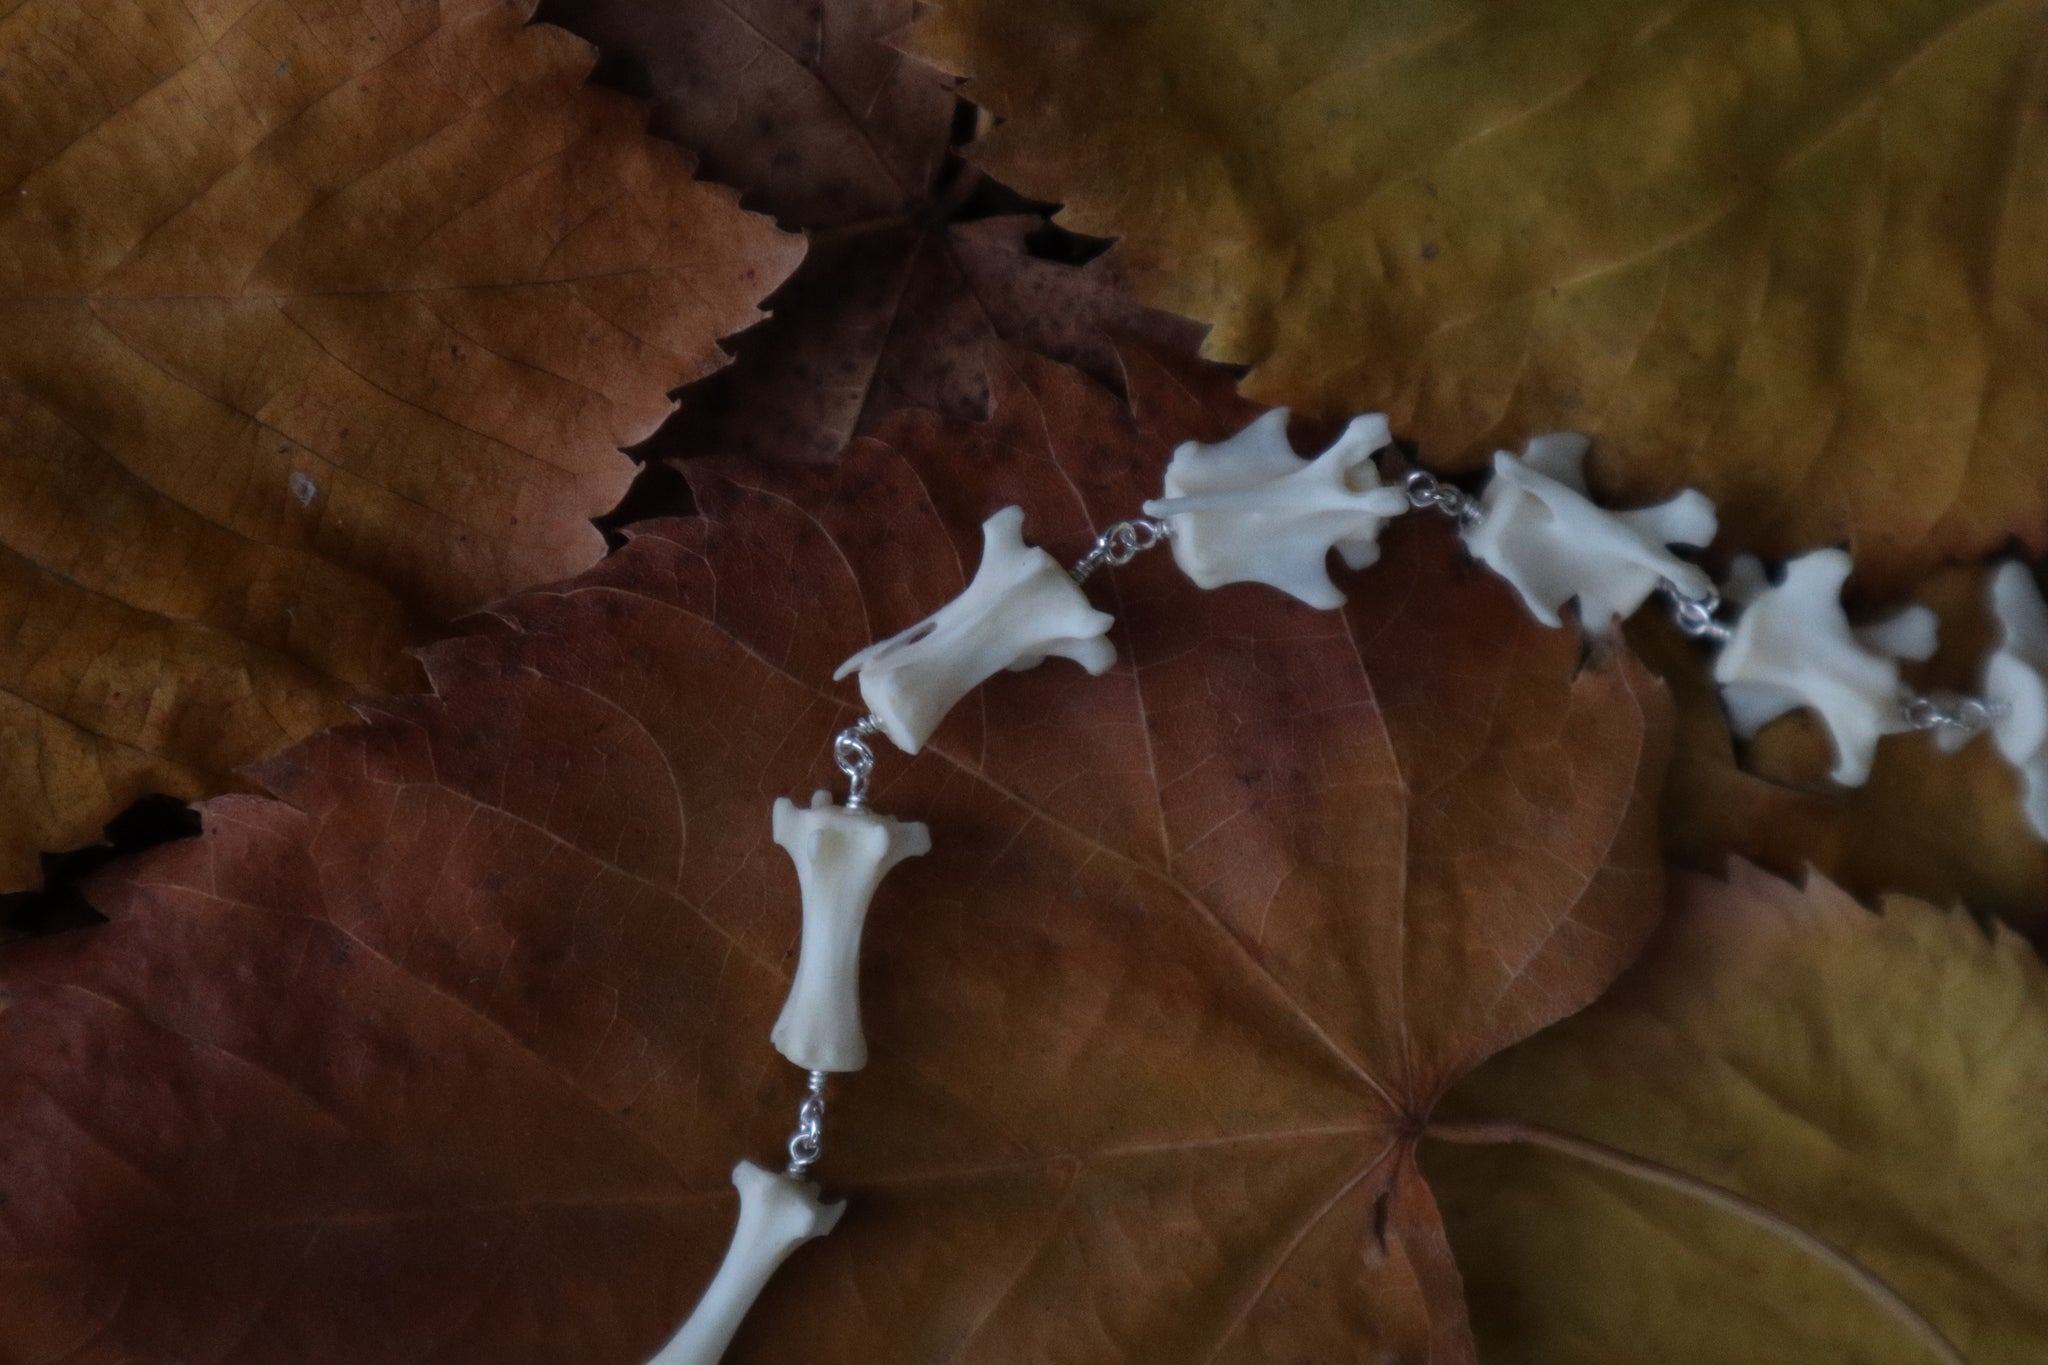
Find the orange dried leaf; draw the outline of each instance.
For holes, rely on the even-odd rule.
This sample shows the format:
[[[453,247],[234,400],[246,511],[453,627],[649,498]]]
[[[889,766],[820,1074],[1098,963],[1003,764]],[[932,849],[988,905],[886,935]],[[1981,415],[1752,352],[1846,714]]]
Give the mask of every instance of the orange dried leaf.
[[[391,702],[264,765],[275,799],[218,798],[203,839],[160,850],[97,885],[105,928],[26,945],[0,971],[14,1002],[0,1031],[0,1180],[11,1250],[0,1349],[93,1365],[134,1356],[639,1363],[677,1324],[719,1257],[733,1210],[732,1162],[780,1151],[802,1080],[767,1045],[796,947],[794,871],[767,835],[770,800],[825,781],[827,736],[856,715],[832,665],[962,589],[987,511],[1020,501],[1032,538],[1067,558],[1151,491],[1176,440],[1218,437],[1252,415],[1215,370],[1136,358],[1129,406],[1073,371],[1020,358],[982,426],[905,413],[832,466],[692,465],[703,519],[655,524],[583,578],[499,607],[499,628],[428,651],[435,695]],[[912,760],[885,753],[876,807],[930,823],[935,849],[892,873],[871,916],[863,993],[872,1065],[835,1088],[820,1177],[854,1202],[841,1227],[791,1260],[741,1334],[734,1361],[1472,1359],[1458,1277],[1412,1147],[1435,1100],[1475,1062],[1593,999],[1647,936],[1662,893],[1653,817],[1669,727],[1663,692],[1630,662],[1581,672],[1575,634],[1536,627],[1502,583],[1460,561],[1446,526],[1400,525],[1342,613],[1318,613],[1253,587],[1198,593],[1158,554],[1090,584],[1120,616],[1118,667],[1096,680],[1061,662],[991,681]]]
[[[352,695],[410,685],[416,670],[401,652],[481,602],[586,567],[603,549],[588,519],[615,503],[632,470],[617,448],[646,434],[670,411],[666,391],[720,364],[716,339],[757,318],[756,303],[795,266],[801,244],[739,209],[730,191],[697,184],[624,101],[582,87],[589,51],[560,30],[523,27],[523,0],[449,0],[437,5],[94,3],[29,0],[0,17],[0,633],[0,890],[34,883],[38,850],[79,844],[142,791],[195,797],[233,786],[236,768],[345,716]]]

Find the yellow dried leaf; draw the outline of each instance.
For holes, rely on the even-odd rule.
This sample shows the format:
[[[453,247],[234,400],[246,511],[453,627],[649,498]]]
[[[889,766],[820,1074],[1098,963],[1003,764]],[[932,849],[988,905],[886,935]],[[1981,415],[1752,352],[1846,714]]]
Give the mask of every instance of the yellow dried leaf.
[[[1771,556],[1848,538],[1870,582],[1897,582],[1947,557],[1981,555],[2015,532],[2039,550],[2048,534],[2048,30],[2035,0],[1898,0],[1849,7],[1823,0],[1676,6],[1657,0],[1361,4],[1354,0],[949,0],[917,35],[921,54],[974,77],[968,91],[1005,120],[983,146],[989,166],[1031,193],[1068,204],[1066,223],[1116,237],[1146,301],[1215,323],[1211,354],[1250,365],[1249,393],[1326,416],[1383,407],[1435,464],[1464,469],[1528,433],[1562,427],[1596,433],[1595,480],[1622,497],[1651,497],[1691,483],[1718,499],[1731,544]]]
[[[1966,916],[1895,896],[1875,915],[1817,876],[1803,890],[1739,863],[1728,882],[1680,877],[1666,923],[1641,962],[1602,1002],[1481,1067],[1446,1104],[1462,1117],[1536,1124],[1594,1139],[1738,1192],[1859,1261],[1943,1333],[1972,1365],[2034,1365],[2048,1340],[2048,1192],[2040,1174],[2048,1142],[2048,971],[2028,945],[2001,928],[1988,935]],[[1802,1365],[1927,1365],[1939,1359],[1903,1322],[1787,1240],[1697,1200],[1532,1146],[1470,1147],[1430,1143],[1423,1161],[1447,1217],[1486,1360],[1587,1365],[1798,1362]]]

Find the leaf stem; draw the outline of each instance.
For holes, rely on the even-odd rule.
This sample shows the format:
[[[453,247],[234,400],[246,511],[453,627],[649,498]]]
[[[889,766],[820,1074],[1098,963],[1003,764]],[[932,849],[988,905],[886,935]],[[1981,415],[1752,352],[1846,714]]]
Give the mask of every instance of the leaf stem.
[[[1592,1140],[1541,1125],[1519,1122],[1429,1123],[1425,1134],[1452,1143],[1475,1145],[1521,1143],[1568,1155],[1609,1170],[1678,1192],[1729,1213],[1788,1242],[1836,1272],[1899,1323],[1945,1365],[1969,1365],[1962,1353],[1938,1328],[1909,1303],[1886,1280],[1842,1250],[1748,1197],[1661,1163]]]

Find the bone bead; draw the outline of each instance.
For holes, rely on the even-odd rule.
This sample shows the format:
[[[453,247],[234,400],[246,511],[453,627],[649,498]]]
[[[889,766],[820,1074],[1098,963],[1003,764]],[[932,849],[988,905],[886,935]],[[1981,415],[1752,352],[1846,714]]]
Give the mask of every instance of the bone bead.
[[[1105,636],[1114,618],[1093,608],[1066,571],[1042,550],[1022,543],[1023,510],[1011,505],[997,512],[983,524],[983,555],[974,579],[963,593],[922,622],[849,658],[835,673],[835,680],[859,670],[861,695],[891,741],[906,752],[915,754],[953,705],[997,671],[1027,669],[1054,655],[1075,660],[1091,674],[1102,674],[1114,661],[1114,648]]]
[[[1194,583],[1206,589],[1237,582],[1261,582],[1324,610],[1341,606],[1346,598],[1328,576],[1327,555],[1334,548],[1350,568],[1363,569],[1378,557],[1377,537],[1384,520],[1408,510],[1406,493],[1382,486],[1371,454],[1391,443],[1386,419],[1380,413],[1358,417],[1313,462],[1295,455],[1286,437],[1287,408],[1269,411],[1220,444],[1184,443],[1176,449],[1164,477],[1164,497],[1144,504],[1146,514],[1169,521],[1174,560]]]
[[[1859,785],[1868,775],[1878,738],[1909,729],[1901,709],[1898,658],[1925,659],[1934,651],[1936,622],[1932,612],[1915,606],[1880,624],[1860,630],[1850,628],[1838,596],[1852,568],[1849,556],[1842,550],[1826,548],[1788,562],[1781,585],[1769,586],[1757,561],[1745,555],[1733,567],[1725,596],[1744,607],[1712,670],[1735,733],[1747,738],[1784,713],[1802,706],[1815,711],[1828,730],[1837,757],[1832,777],[1844,785]]]
[[[772,836],[796,864],[802,905],[802,928],[798,963],[789,995],[771,1033],[773,1044],[788,1060],[804,1070],[838,1072],[861,1069],[867,1057],[857,991],[859,946],[869,905],[883,877],[900,860],[930,852],[928,827],[863,810],[848,810],[833,804],[827,792],[817,791],[807,809],[780,797],[773,807]]]
[[[1666,578],[1690,599],[1706,598],[1714,584],[1705,572],[1670,553],[1667,546],[1703,547],[1713,539],[1717,520],[1711,500],[1691,489],[1652,507],[1615,513],[1591,502],[1582,471],[1589,441],[1575,433],[1556,433],[1531,439],[1521,459],[1503,450],[1494,456],[1494,475],[1483,496],[1481,521],[1463,533],[1469,552],[1515,586],[1532,613],[1546,625],[1560,625],[1560,608],[1576,597],[1580,627],[1590,634],[1607,630],[1614,621],[1630,616]]]
[[[739,1217],[733,1236],[718,1271],[681,1329],[647,1365],[717,1365],[742,1321],[775,1270],[799,1244],[830,1232],[844,1212],[845,1203],[820,1204],[817,1185],[766,1170],[750,1161],[740,1161],[731,1177],[740,1197]]]
[[[2001,628],[2000,643],[1985,663],[1983,694],[1992,711],[1990,736],[2002,757],[2022,774],[2025,791],[2023,809],[2029,824],[2039,838],[2048,839],[2048,609],[2029,570],[2018,562],[2008,562],[1995,573],[1989,587],[1990,607]]]

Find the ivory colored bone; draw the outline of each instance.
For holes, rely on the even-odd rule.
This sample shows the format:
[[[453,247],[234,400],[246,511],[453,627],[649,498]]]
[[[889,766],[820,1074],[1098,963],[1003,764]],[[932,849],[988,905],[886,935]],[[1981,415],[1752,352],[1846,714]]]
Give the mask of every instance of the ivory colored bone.
[[[903,858],[927,854],[931,846],[927,826],[866,811],[839,808],[823,790],[815,792],[807,809],[779,797],[773,807],[772,836],[796,864],[802,903],[802,936],[792,988],[770,1037],[784,1057],[805,1070],[840,1072],[861,1069],[867,1056],[857,993],[859,947],[867,910],[883,876]]]
[[[1114,649],[1105,636],[1114,618],[1093,608],[1066,571],[1044,551],[1022,543],[1023,509],[1010,505],[983,522],[984,552],[973,581],[962,594],[924,621],[847,659],[834,675],[837,680],[858,669],[862,696],[890,740],[907,753],[916,753],[948,711],[963,696],[998,671],[1027,669],[1054,655],[1072,659],[1092,674],[1102,674],[1114,661]]]
[[[716,1365],[727,1349],[740,1324],[773,1273],[799,1244],[830,1232],[844,1212],[845,1203],[820,1204],[816,1184],[772,1172],[744,1159],[734,1169],[732,1179],[741,1199],[735,1232],[716,1274],[680,1331],[649,1361],[647,1365]]]
[[[1991,735],[2000,755],[2021,773],[2025,785],[2024,812],[2036,835],[2048,840],[2048,610],[2030,572],[2022,563],[2008,562],[1993,575],[1989,588],[1990,606],[2001,627],[2000,644],[1985,662],[1983,696],[1992,708]]]
[[[1935,650],[1936,617],[1924,607],[1913,607],[1877,625],[1852,631],[1838,598],[1852,567],[1849,555],[1838,549],[1824,549],[1789,561],[1780,585],[1769,585],[1757,560],[1744,555],[1733,566],[1725,595],[1744,607],[1712,670],[1735,733],[1748,738],[1777,717],[1802,706],[1814,710],[1828,729],[1837,756],[1832,776],[1843,785],[1860,785],[1868,775],[1878,738],[1909,729],[1901,708],[1897,658],[1924,659]]]
[[[1164,477],[1164,497],[1143,504],[1147,515],[1168,519],[1175,562],[1199,587],[1212,588],[1235,582],[1258,582],[1277,588],[1316,608],[1336,608],[1347,599],[1329,577],[1326,560],[1333,547],[1351,569],[1363,569],[1378,557],[1377,537],[1384,521],[1409,509],[1405,491],[1382,486],[1371,454],[1391,443],[1386,418],[1379,413],[1356,417],[1324,452],[1311,461],[1295,454],[1286,436],[1287,408],[1268,411],[1222,443],[1185,442],[1176,449]]]
[[[1712,501],[1690,489],[1665,502],[1639,510],[1616,512],[1600,508],[1589,499],[1582,467],[1590,441],[1574,432],[1533,437],[1521,459],[1503,450],[1494,457],[1494,476],[1483,494],[1481,522],[1463,533],[1469,551],[1514,586],[1537,619],[1550,626],[1561,625],[1560,608],[1576,597],[1580,627],[1589,633],[1604,632],[1615,620],[1628,617],[1666,578],[1689,598],[1702,599],[1714,589],[1711,577],[1670,553],[1667,546],[1703,547],[1714,538],[1717,521]]]

